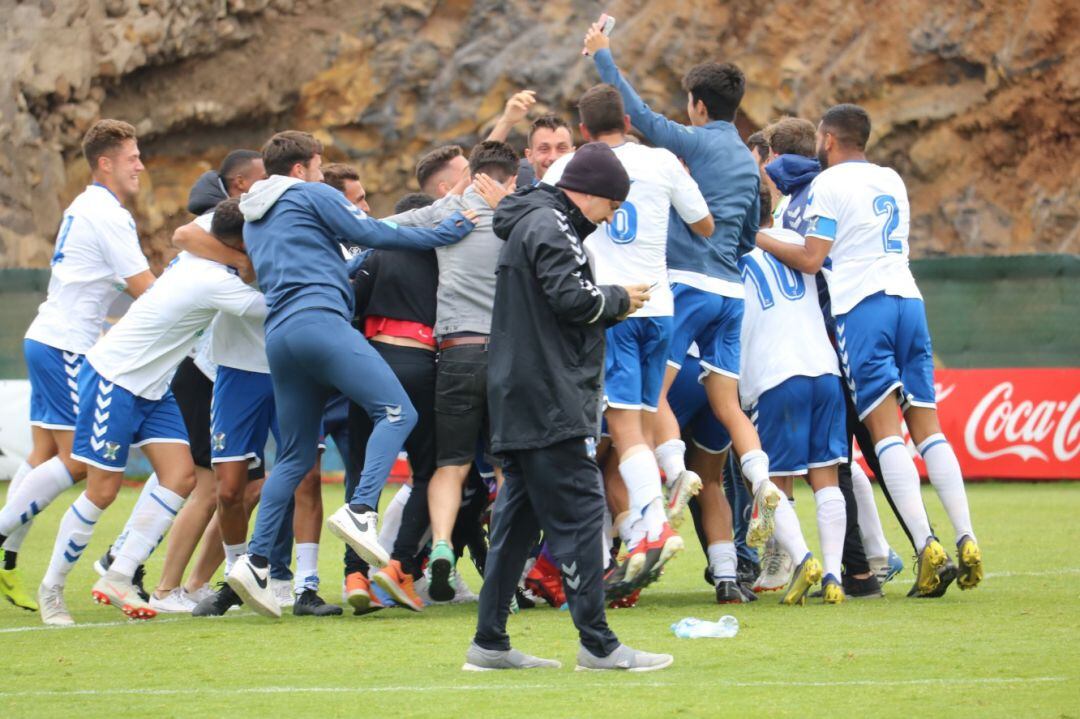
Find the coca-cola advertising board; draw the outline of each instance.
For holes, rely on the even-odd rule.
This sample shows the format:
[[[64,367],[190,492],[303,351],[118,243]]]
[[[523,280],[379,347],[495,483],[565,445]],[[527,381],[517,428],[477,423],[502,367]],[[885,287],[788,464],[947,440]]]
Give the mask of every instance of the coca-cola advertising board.
[[[953,445],[965,478],[1050,480],[1055,479],[1080,479],[1080,368],[1059,369],[940,369],[935,372],[939,418],[944,432]],[[921,474],[925,477],[925,466],[917,455],[915,459]]]

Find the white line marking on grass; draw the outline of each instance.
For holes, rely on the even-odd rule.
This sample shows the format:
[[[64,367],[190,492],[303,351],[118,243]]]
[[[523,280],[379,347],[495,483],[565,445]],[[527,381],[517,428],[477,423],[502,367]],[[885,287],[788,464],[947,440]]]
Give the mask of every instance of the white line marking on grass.
[[[179,616],[149,620],[126,620],[111,622],[85,623],[68,626],[58,626],[40,625],[20,627],[4,628],[0,629],[0,634],[39,631],[69,631],[78,629],[101,628],[136,625],[152,626],[157,624],[181,621],[191,617]]]
[[[985,578],[1000,578],[1023,577],[1038,577],[1057,576],[1065,574],[1080,574],[1080,568],[1070,567],[1055,570],[1033,571],[1017,571],[991,572],[985,574]]]
[[[478,692],[531,691],[551,689],[552,683],[514,684],[488,684],[425,686],[290,687],[285,686],[214,688],[134,688],[55,690],[0,691],[0,698],[15,698],[143,696],[232,695],[267,694],[339,694],[423,692]],[[937,686],[1004,685],[1022,683],[1056,683],[1072,681],[1069,677],[985,677],[964,679],[931,678],[925,679],[826,681],[779,681],[712,682],[715,686],[736,688],[813,687],[827,688],[861,686],[879,687],[900,686]],[[633,681],[632,686],[636,688],[659,688],[697,685],[693,682],[649,682]],[[569,688],[604,688],[612,686],[611,682],[573,683]]]

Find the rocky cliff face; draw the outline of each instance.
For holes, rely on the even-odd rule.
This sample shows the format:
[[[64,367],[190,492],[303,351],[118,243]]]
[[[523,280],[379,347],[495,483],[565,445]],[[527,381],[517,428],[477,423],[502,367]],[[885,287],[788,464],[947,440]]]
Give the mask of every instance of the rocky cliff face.
[[[272,131],[292,127],[313,131],[327,144],[329,157],[358,165],[376,211],[386,211],[398,195],[414,186],[410,173],[419,153],[444,142],[473,143],[499,114],[506,96],[518,88],[536,89],[543,107],[572,117],[575,98],[597,79],[590,62],[580,57],[580,39],[588,22],[604,9],[618,18],[613,50],[620,65],[651,104],[680,119],[686,102],[678,81],[689,65],[710,58],[740,63],[750,83],[738,125],[747,133],[786,113],[816,119],[828,105],[844,100],[866,105],[874,121],[872,159],[897,168],[908,182],[913,208],[914,255],[1080,251],[1080,164],[1075,161],[1080,122],[1080,11],[1072,0],[848,1],[837,0],[617,1],[609,5],[575,0],[407,0],[400,2],[333,0],[1,0],[0,55],[6,70],[0,78],[0,266],[46,266],[62,209],[88,180],[78,147],[82,132],[98,117],[119,117],[137,125],[148,169],[135,213],[147,250],[159,261],[167,255],[170,230],[189,218],[184,210],[189,184],[233,147],[257,148]]]

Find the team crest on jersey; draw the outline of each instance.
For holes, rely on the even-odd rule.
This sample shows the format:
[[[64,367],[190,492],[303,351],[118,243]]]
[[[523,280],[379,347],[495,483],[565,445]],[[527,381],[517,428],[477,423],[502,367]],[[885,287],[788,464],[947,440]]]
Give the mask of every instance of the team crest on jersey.
[[[213,449],[219,451],[224,450],[226,441],[226,434],[222,432],[218,432],[213,435],[212,438]]]
[[[103,457],[107,460],[116,461],[120,447],[120,443],[113,441],[107,441],[104,446]]]

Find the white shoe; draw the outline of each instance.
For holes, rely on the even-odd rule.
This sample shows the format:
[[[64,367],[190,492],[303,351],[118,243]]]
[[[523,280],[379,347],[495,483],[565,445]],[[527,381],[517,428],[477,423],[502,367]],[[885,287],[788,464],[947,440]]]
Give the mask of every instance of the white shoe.
[[[38,597],[39,609],[43,623],[52,626],[71,626],[75,623],[66,606],[63,585],[52,587],[41,584],[38,589]]]
[[[751,518],[747,532],[746,542],[748,546],[755,548],[763,546],[767,540],[771,538],[775,530],[775,510],[781,501],[786,501],[786,495],[773,483],[769,480],[763,480],[754,493]]]
[[[190,596],[182,588],[178,587],[172,590],[164,597],[159,598],[156,594],[151,594],[149,605],[159,613],[173,613],[177,614],[186,613],[191,613],[197,603],[193,601]]]
[[[703,486],[702,481],[698,474],[690,470],[683,470],[670,486],[668,498],[665,504],[665,508],[668,522],[676,529],[683,520],[685,510],[690,500],[700,492]]]
[[[761,592],[777,591],[786,587],[794,571],[794,563],[790,555],[779,548],[775,541],[771,541],[766,545],[766,549],[761,562],[762,571],[752,586],[754,593]]]
[[[197,605],[200,602],[215,593],[212,587],[207,583],[197,589],[193,592],[184,591],[185,595],[192,603]]]
[[[129,578],[110,578],[111,572],[98,579],[93,586],[91,593],[95,603],[114,606],[130,619],[153,619],[157,614],[157,610],[149,603],[143,600]]]
[[[351,546],[357,554],[373,568],[380,569],[389,564],[390,556],[378,541],[378,516],[376,512],[369,512],[358,514],[351,511],[348,505],[344,505],[326,521],[331,532]]]
[[[247,606],[259,614],[273,618],[281,618],[281,607],[270,584],[269,567],[257,568],[251,564],[249,555],[245,554],[236,561],[232,569],[226,576],[226,581]]]
[[[291,580],[277,579],[270,578],[271,589],[281,608],[291,608],[295,602],[295,595],[293,589],[293,584]]]
[[[467,585],[459,573],[458,575],[455,590],[455,595],[450,604],[456,604],[478,602],[479,598]]]

